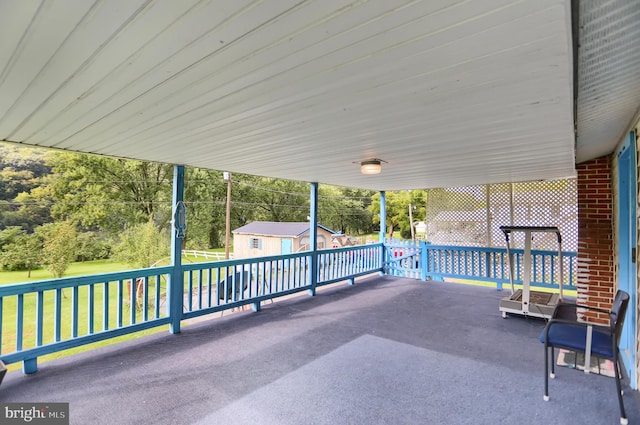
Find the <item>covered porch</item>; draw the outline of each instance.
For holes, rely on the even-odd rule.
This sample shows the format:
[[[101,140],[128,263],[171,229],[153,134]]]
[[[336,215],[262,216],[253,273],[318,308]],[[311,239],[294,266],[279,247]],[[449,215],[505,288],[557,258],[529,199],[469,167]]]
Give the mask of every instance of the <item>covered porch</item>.
[[[71,401],[72,423],[565,423],[579,420],[586,425],[617,422],[616,403],[609,379],[559,371],[549,403],[542,403],[542,347],[537,339],[544,323],[523,318],[500,319],[497,290],[370,275],[384,271],[384,201],[381,203],[381,240],[364,262],[349,263],[351,248],[338,251],[342,263],[353,266],[322,277],[322,251],[254,260],[256,276],[288,277],[274,288],[279,296],[309,290],[314,295],[318,283],[327,284],[317,295],[269,305],[273,288],[238,299],[236,288],[244,289],[245,270],[242,262],[211,266],[235,268],[230,282],[226,270],[220,275],[179,264],[186,211],[181,197],[185,165],[309,182],[311,186],[310,230],[317,228],[317,184],[349,186],[380,191],[585,177],[586,185],[580,189],[584,300],[609,305],[616,287],[627,289],[632,296],[624,351],[632,387],[638,387],[637,150],[635,133],[640,114],[640,3],[616,0],[606,3],[579,1],[81,1],[7,2],[1,5],[0,26],[7,31],[0,48],[0,141],[175,165],[172,266],[0,288],[0,296],[13,297],[18,318],[27,302],[36,304],[31,346],[23,351],[23,335],[17,332],[15,351],[2,355],[9,362],[23,361],[27,373],[36,372],[38,356],[68,347],[167,324],[175,335],[165,333],[43,364],[35,375],[8,374],[0,389],[0,401]],[[245,312],[205,322],[208,314],[251,303],[260,314]],[[625,392],[631,422],[638,417],[638,392]],[[79,299],[91,307],[89,324],[78,324]],[[379,162],[383,171],[375,176],[360,173],[360,164]],[[62,313],[71,315],[69,335],[61,335]],[[329,289],[330,283],[360,279],[355,285]],[[142,300],[141,316],[132,307]],[[303,270],[298,277],[283,270]],[[605,212],[597,208],[606,199]]]
[[[10,373],[2,384],[1,402],[32,400],[70,402],[71,423],[114,424],[152,423],[229,424],[337,424],[383,424],[502,424],[525,423],[600,425],[619,422],[613,379],[558,367],[557,378],[550,383],[550,402],[543,402],[543,348],[538,339],[545,321],[517,316],[502,319],[497,306],[502,293],[491,288],[386,276],[369,276],[359,279],[354,286],[338,283],[320,290],[314,298],[302,295],[264,306],[259,313],[244,311],[209,320],[186,323],[178,335],[162,333],[42,364],[37,374]],[[624,398],[632,422],[640,408],[638,392],[626,391]]]

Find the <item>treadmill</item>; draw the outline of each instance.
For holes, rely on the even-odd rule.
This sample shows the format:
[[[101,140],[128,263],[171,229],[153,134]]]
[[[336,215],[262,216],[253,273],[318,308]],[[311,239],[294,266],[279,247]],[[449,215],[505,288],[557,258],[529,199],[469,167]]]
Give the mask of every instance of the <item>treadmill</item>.
[[[511,295],[500,299],[499,309],[503,318],[507,318],[507,313],[518,314],[543,318],[550,318],[557,303],[563,299],[563,283],[564,279],[563,268],[561,234],[557,227],[521,226],[500,226],[501,231],[505,234],[507,254],[509,261],[509,276],[511,287]],[[530,290],[532,261],[531,246],[534,233],[553,233],[557,234],[559,274],[559,293],[536,291]],[[514,290],[514,262],[510,247],[510,235],[516,232],[524,232],[525,240],[523,259],[522,289]]]

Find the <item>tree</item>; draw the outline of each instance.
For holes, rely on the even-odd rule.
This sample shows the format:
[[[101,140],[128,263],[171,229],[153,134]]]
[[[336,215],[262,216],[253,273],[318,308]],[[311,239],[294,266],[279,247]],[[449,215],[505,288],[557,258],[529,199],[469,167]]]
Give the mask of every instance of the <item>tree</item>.
[[[103,233],[91,231],[92,232],[82,232],[77,235],[77,251],[76,260],[81,262],[108,258],[111,252],[111,242]]]
[[[171,218],[171,194],[173,165],[110,158],[95,155],[55,152],[48,157],[47,163],[52,167],[53,173],[50,183],[52,196],[57,200],[51,212],[55,219],[72,219],[86,229],[98,228],[117,233],[129,225],[144,223],[151,219],[161,227],[167,227]]]
[[[23,192],[17,195],[13,203],[18,206],[15,216],[19,218],[20,224],[27,232],[33,232],[36,227],[52,221],[51,210],[52,200],[46,187],[34,187],[29,193]]]
[[[19,226],[30,232],[36,227],[46,222],[51,221],[49,211],[51,205],[47,202],[42,202],[38,199],[32,199],[29,194],[32,191],[36,191],[51,170],[44,163],[44,150],[21,148],[15,146],[0,144],[0,201],[2,205],[0,209],[0,229],[12,226]]]
[[[374,232],[372,212],[369,208],[373,193],[372,191],[337,187],[331,186],[320,186],[319,191],[319,204],[318,208],[319,222],[334,230],[347,234],[357,235]]]
[[[417,217],[424,217],[425,211],[426,194],[424,190],[413,190],[411,191],[398,191],[386,193],[387,224],[389,226],[388,233],[390,233],[395,229],[400,230],[400,237],[407,239],[411,237],[411,225],[409,217],[409,205],[417,207],[413,210],[414,222],[417,221]],[[379,214],[380,210],[379,203],[380,195],[376,193],[373,197],[373,201],[370,206],[370,209],[373,214],[373,218],[376,223],[380,222]]]
[[[38,228],[38,233],[44,235],[44,244],[42,252],[44,263],[55,278],[62,278],[70,263],[74,261],[76,254],[76,240],[77,234],[76,227],[70,220],[56,223],[50,223]]]
[[[225,208],[226,184],[223,180],[222,172],[218,171],[195,168],[186,168],[185,177],[185,202],[187,210],[187,228],[185,238],[185,245],[197,249],[222,247],[224,243],[225,229]]]
[[[28,148],[14,145],[0,143],[0,200],[11,200],[21,192],[27,192],[40,184],[40,178],[48,174],[50,171],[49,167],[45,165],[45,150]]]
[[[5,250],[7,245],[11,244],[19,237],[25,233],[23,229],[18,226],[11,226],[0,231],[0,250]]]
[[[26,234],[21,228],[21,233],[13,239],[13,241],[3,246],[2,252],[0,254],[0,262],[4,270],[28,270],[27,278],[31,278],[31,271],[39,266],[41,259],[40,253],[42,252],[43,242],[39,234]]]
[[[128,228],[122,233],[120,242],[114,249],[114,259],[124,262],[133,267],[146,268],[155,264],[156,262],[169,254],[169,244],[168,237],[159,229],[158,229],[151,220],[144,224],[139,224]]]
[[[232,195],[232,214],[238,227],[256,220],[280,222],[306,221],[309,213],[309,195],[310,191],[309,184],[302,182],[245,175],[234,175]]]

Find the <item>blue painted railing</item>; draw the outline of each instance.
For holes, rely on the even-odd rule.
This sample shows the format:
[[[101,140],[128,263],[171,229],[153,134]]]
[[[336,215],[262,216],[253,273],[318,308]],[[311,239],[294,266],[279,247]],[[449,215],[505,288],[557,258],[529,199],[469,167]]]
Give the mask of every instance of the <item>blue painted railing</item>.
[[[170,267],[154,268],[71,278],[66,278],[27,283],[0,286],[0,359],[6,363],[24,361],[23,369],[26,373],[35,371],[37,357],[43,355],[102,340],[111,338],[169,323],[165,300]]]
[[[385,264],[385,272],[390,275],[418,278],[422,280],[452,278],[495,283],[497,289],[501,290],[505,283],[509,284],[509,269],[506,248],[495,248],[452,246],[438,246],[416,241],[390,239],[385,242],[386,259]],[[531,286],[557,289],[559,285],[558,251],[531,250]],[[563,289],[575,290],[577,281],[577,253],[563,251]],[[514,260],[514,284],[522,284],[524,251],[520,249],[511,249]]]
[[[284,255],[187,264],[182,265],[183,297],[171,297],[172,266],[0,286],[0,360],[7,364],[22,361],[25,374],[37,371],[37,358],[47,354],[171,323],[175,319],[170,312],[178,311],[182,320],[248,305],[258,310],[264,301],[306,290],[314,294],[317,287],[340,281],[354,283],[355,277],[383,271],[383,244],[367,245]],[[313,254],[317,257],[317,269],[314,276],[311,271]]]
[[[265,301],[303,291],[314,293],[317,287],[345,280],[353,284],[356,277],[377,272],[425,280],[431,279],[454,278],[495,282],[498,289],[509,280],[505,248],[491,248],[438,246],[408,241],[389,240],[384,244],[374,244],[284,255],[187,264],[182,264],[183,282],[182,297],[170,297],[173,267],[169,266],[96,275],[0,286],[0,359],[7,364],[22,361],[25,374],[37,371],[37,357],[48,354],[174,322],[171,312],[179,312],[178,321],[248,305],[257,311]],[[557,287],[557,253],[552,251],[533,251],[532,286]],[[576,253],[564,252],[563,256],[566,289],[576,289]],[[522,282],[522,250],[512,250],[515,255],[516,284]],[[314,275],[313,258],[315,254],[317,267]]]
[[[405,277],[426,280],[426,276],[421,265],[420,257],[423,250],[424,242],[398,239],[387,239],[385,242],[385,273],[392,276]]]
[[[436,279],[449,278],[467,279],[480,281],[495,282],[497,289],[502,289],[503,285],[509,283],[509,269],[506,248],[491,248],[439,246],[424,244],[422,256],[426,270],[426,275]],[[531,250],[531,285],[535,287],[550,288],[558,289],[559,274],[558,251]],[[576,290],[577,276],[577,253],[563,251],[563,289]],[[520,249],[511,249],[514,260],[514,284],[522,284],[523,274],[523,259],[524,251]]]

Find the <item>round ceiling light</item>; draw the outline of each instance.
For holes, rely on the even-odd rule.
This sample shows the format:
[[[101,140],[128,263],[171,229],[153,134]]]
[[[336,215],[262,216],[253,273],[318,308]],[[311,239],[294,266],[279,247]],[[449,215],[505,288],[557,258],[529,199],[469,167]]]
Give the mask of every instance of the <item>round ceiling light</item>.
[[[381,160],[375,159],[371,159],[373,160],[369,160],[363,161],[361,163],[361,167],[360,169],[362,174],[372,175],[374,174],[378,174],[380,173],[382,168],[381,165]]]

